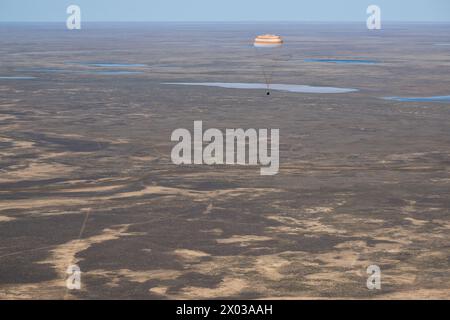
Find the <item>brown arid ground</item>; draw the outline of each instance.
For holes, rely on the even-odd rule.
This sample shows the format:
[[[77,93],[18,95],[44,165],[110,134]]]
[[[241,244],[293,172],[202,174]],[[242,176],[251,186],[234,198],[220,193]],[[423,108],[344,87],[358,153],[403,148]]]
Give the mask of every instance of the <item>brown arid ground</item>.
[[[450,96],[450,45],[450,31],[450,25],[385,25],[381,32],[368,32],[363,25],[284,24],[149,24],[85,25],[81,31],[68,32],[61,24],[0,25],[0,77],[34,77],[22,79],[0,78],[0,299],[118,299],[206,299],[225,298],[278,299],[369,299],[450,299],[450,102],[400,102],[381,99],[390,96]],[[280,173],[274,176],[259,176],[259,166],[237,166],[173,165],[170,158],[172,131],[178,128],[193,130],[193,120],[202,120],[205,128],[280,128]],[[284,35],[290,60],[281,61],[273,77],[276,83],[355,88],[360,91],[342,94],[305,94],[274,91],[268,98],[264,91],[169,85],[164,82],[260,82],[264,81],[251,42],[256,34],[270,32]],[[66,268],[76,263],[82,271],[81,290],[66,290]],[[366,268],[378,264],[382,273],[382,290],[368,290]],[[376,59],[376,64],[344,64],[308,62],[304,59]],[[113,68],[91,65],[98,62],[138,64]]]

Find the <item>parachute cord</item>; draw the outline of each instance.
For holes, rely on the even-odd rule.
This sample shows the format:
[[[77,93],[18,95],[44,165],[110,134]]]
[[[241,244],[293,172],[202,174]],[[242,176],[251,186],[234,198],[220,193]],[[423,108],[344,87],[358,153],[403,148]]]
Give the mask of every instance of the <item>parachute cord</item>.
[[[262,68],[265,81],[267,88],[267,90],[270,90],[270,80],[268,76],[264,67],[264,65]]]
[[[266,71],[266,70],[263,63],[261,66],[261,68],[264,78],[265,82],[268,92],[270,89],[270,80],[271,80]],[[254,48],[256,56],[260,56],[258,49]]]

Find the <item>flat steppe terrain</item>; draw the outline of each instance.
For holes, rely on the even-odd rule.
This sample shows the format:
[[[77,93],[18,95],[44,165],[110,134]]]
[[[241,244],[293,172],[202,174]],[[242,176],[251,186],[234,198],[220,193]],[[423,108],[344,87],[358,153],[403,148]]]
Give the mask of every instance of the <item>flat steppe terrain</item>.
[[[0,92],[0,299],[64,299],[298,298],[450,298],[450,103],[441,102],[401,102],[382,99],[391,96],[413,97],[450,95],[450,25],[410,24],[384,25],[384,30],[370,33],[363,24],[151,24],[84,24],[81,31],[66,31],[63,24],[0,24]],[[276,176],[260,176],[258,166],[173,165],[170,158],[172,131],[178,128],[193,130],[193,120],[202,120],[204,128],[280,128],[280,172]],[[308,94],[274,91],[268,98],[264,91],[170,85],[164,82],[264,82],[259,61],[251,44],[255,35],[271,32],[285,36],[285,53],[274,71],[273,83],[354,88],[359,92],[339,94]],[[81,269],[82,290],[66,290],[66,269],[76,263]],[[367,266],[378,265],[382,273],[382,290],[367,290]],[[304,59],[353,59],[376,60],[376,64],[342,64],[308,61]],[[98,66],[99,63],[133,64],[122,66]]]

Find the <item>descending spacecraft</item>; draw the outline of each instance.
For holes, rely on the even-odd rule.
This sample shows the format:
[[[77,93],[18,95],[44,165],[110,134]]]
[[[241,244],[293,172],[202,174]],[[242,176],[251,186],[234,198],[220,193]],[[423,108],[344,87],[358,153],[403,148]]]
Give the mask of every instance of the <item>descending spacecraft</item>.
[[[259,62],[262,68],[263,73],[265,81],[267,88],[267,95],[270,95],[270,85],[272,81],[273,74],[280,58],[281,51],[284,42],[281,36],[275,35],[267,34],[257,36],[254,40],[254,47],[256,50]]]

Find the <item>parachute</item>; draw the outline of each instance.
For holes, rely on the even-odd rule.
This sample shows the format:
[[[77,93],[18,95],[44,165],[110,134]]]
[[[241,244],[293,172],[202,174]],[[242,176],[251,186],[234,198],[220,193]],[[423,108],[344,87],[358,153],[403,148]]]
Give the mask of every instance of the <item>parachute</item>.
[[[258,62],[261,66],[267,88],[267,95],[270,95],[270,85],[272,81],[273,74],[276,68],[281,57],[281,51],[283,47],[283,40],[280,36],[267,34],[265,35],[261,35],[256,37],[254,41],[254,47],[256,51],[258,58]]]

